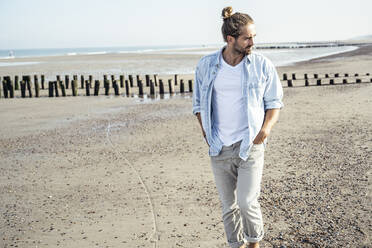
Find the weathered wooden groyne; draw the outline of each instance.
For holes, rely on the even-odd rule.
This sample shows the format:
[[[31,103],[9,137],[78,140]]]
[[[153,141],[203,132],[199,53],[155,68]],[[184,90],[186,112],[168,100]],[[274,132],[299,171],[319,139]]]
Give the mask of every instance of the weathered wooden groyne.
[[[110,95],[125,95],[129,96],[135,94],[141,96],[145,94],[152,95],[158,94],[189,93],[193,92],[193,79],[186,80],[180,77],[177,73],[171,77],[159,78],[159,75],[144,75],[144,79],[141,75],[128,75],[127,78],[123,75],[104,75],[102,80],[94,79],[92,75],[87,76],[81,75],[73,75],[71,79],[69,75],[65,75],[63,79],[60,75],[56,75],[56,80],[45,82],[45,75],[34,75],[33,77],[26,75],[21,77],[17,76],[12,77],[8,76],[0,77],[0,98],[12,98],[16,97],[16,91],[20,97],[38,97],[42,96],[57,97],[74,96],[83,95],[87,96]]]
[[[180,75],[176,74],[169,77],[159,78],[159,75],[129,75],[128,74],[127,79],[125,75],[103,75],[103,79],[94,79],[92,75],[87,76],[81,75],[73,75],[71,79],[69,74],[62,77],[56,74],[56,80],[46,82],[44,75],[23,75],[22,77],[16,76],[13,77],[9,76],[0,77],[0,98],[11,98],[18,97],[27,98],[45,96],[51,97],[82,96],[114,95],[117,96],[124,95],[128,96],[132,95],[136,95],[140,96],[147,95],[153,96],[157,94],[189,93],[193,93],[193,79],[186,80]],[[372,83],[372,79],[369,73],[340,73],[308,74],[284,73],[280,76],[284,87],[314,86],[344,84]]]
[[[308,74],[299,75],[295,73],[283,73],[282,78],[282,84],[288,87],[305,86],[314,86],[327,85],[344,84],[367,83],[372,83],[372,78],[370,77],[370,73],[362,73],[364,74],[356,73],[340,73]]]

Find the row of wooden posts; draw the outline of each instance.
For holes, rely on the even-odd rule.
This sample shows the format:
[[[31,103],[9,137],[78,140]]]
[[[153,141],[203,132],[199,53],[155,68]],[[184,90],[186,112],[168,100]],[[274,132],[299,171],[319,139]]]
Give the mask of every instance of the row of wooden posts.
[[[33,97],[33,92],[35,93],[34,97],[40,97],[40,90],[45,90],[45,76],[41,75],[39,85],[39,79],[38,75],[34,75],[33,85],[29,75],[22,76],[20,83],[17,74],[14,78],[14,83],[10,76],[4,76],[0,88],[2,85],[2,90],[0,89],[0,97],[9,98],[14,98],[16,89],[21,91],[21,97],[26,97],[26,91],[29,97]],[[144,87],[149,87],[149,91],[150,95],[155,95],[156,87],[159,87],[158,92],[160,94],[171,93],[169,94],[175,93],[175,86],[179,85],[179,93],[192,92],[193,90],[193,79],[188,80],[188,90],[186,90],[186,86],[184,80],[179,78],[178,74],[174,74],[174,79],[168,79],[168,92],[165,91],[165,83],[156,74],[151,77],[149,75],[145,75],[145,86],[139,75],[136,75],[136,86],[138,89],[138,95],[140,96],[144,95]],[[289,76],[286,72],[283,75],[283,80],[287,82],[287,87],[293,87],[293,81],[298,80],[305,80],[305,87],[310,85],[309,80],[313,79],[316,80],[316,85],[322,85],[322,79],[328,79],[331,85],[335,84],[335,78],[342,78],[342,83],[347,84],[348,83],[348,78],[355,77],[355,84],[356,83],[362,83],[362,79],[356,77],[361,77],[368,76],[371,74],[359,75],[358,73],[352,74],[345,73],[345,74],[336,73],[332,74],[324,74],[324,76],[320,76],[319,74],[304,74],[303,78],[298,77],[295,72]],[[109,80],[108,76],[104,74],[103,81],[104,95],[110,95],[110,88],[113,88],[115,95],[120,95],[120,88],[124,88],[127,96],[131,95],[135,83],[133,75],[129,75],[127,80],[124,75],[120,75],[118,80],[115,79],[115,75],[111,75],[111,80]],[[70,86],[70,80],[69,75],[65,75],[65,79],[61,81],[61,75],[56,76],[57,81],[48,81],[49,98],[50,97],[66,96],[66,90],[71,87],[73,97],[78,95],[78,76],[74,75]],[[85,90],[87,96],[93,95],[97,96],[101,87],[101,83],[100,80],[95,80],[93,85],[93,76],[89,75],[86,81],[84,75],[80,75],[80,88]],[[90,92],[92,88],[94,92]],[[372,77],[369,81],[372,82]]]
[[[3,77],[2,84],[2,90],[0,90],[0,98],[2,92],[5,98],[14,98],[14,94],[15,90],[21,90],[21,97],[26,97],[26,91],[29,97],[33,97],[33,92],[35,93],[34,97],[40,97],[40,90],[46,89],[45,84],[45,76],[41,75],[40,85],[38,75],[34,75],[33,85],[31,81],[31,76],[27,75],[22,77],[22,79],[19,83],[19,77],[15,75],[14,83],[10,76]],[[159,79],[159,75],[155,74],[151,79],[150,75],[145,75],[145,81],[144,83],[138,74],[136,77],[136,87],[138,87],[138,95],[140,96],[144,95],[144,87],[149,87],[150,95],[155,95],[156,90],[155,87],[159,87],[158,94],[175,93],[175,86],[179,85],[179,93],[192,92],[193,90],[193,79],[188,80],[188,89],[186,90],[184,79],[180,79],[178,74],[174,74],[174,79],[168,79],[168,92],[165,91],[165,84],[162,79]],[[70,86],[70,80],[69,75],[65,75],[65,79],[63,82],[58,74],[56,77],[57,81],[48,81],[49,97],[53,97],[66,96],[66,90],[71,87],[73,97],[78,95],[78,76],[74,75]],[[105,95],[110,95],[110,88],[113,88],[115,95],[120,95],[120,88],[125,88],[125,95],[130,95],[135,84],[133,75],[129,75],[127,80],[124,75],[119,75],[119,80],[116,80],[114,75],[111,75],[111,80],[108,79],[107,75],[104,75],[103,82],[103,86],[105,91]],[[83,74],[80,77],[80,88],[85,90],[87,96],[93,95],[97,96],[101,87],[101,80],[94,80],[94,86],[93,83],[93,76],[89,75],[86,81]],[[92,88],[94,92],[90,92]]]
[[[316,85],[322,85],[322,78],[323,80],[323,84],[325,80],[329,80],[329,85],[334,85],[335,83],[336,78],[341,79],[343,84],[351,83],[352,82],[347,79],[353,77],[355,78],[354,82],[357,83],[361,83],[363,82],[361,78],[357,78],[357,77],[361,77],[370,76],[370,73],[366,73],[365,75],[361,75],[358,73],[352,74],[346,73],[342,74],[340,73],[328,74],[324,74],[324,76],[323,77],[318,74],[308,75],[310,74],[304,74],[304,78],[298,78],[296,74],[297,73],[292,73],[290,78],[287,73],[283,73],[283,81],[287,81],[287,86],[289,87],[293,87],[293,81],[298,80],[304,80],[305,82],[305,86],[309,86],[310,85],[309,80],[314,79],[312,80],[316,80]],[[371,82],[372,84],[372,79],[371,77],[369,82]]]

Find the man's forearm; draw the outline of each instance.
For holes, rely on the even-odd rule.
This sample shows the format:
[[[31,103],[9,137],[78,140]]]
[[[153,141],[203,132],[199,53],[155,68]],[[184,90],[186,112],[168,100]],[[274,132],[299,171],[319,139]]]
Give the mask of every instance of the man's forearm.
[[[264,140],[264,139],[269,136],[270,133],[272,128],[275,124],[277,121],[279,117],[279,113],[280,109],[268,109],[265,114],[265,117],[264,122],[261,128],[261,129],[253,141],[254,144],[260,144],[265,141]]]
[[[206,137],[206,134],[203,128],[201,117],[200,113],[196,113],[197,118],[199,122],[202,132],[204,138],[208,146],[209,146],[209,144]]]
[[[270,131],[278,120],[279,119],[279,115],[280,109],[268,109],[265,113],[265,119],[263,124],[262,129],[265,129]]]
[[[201,117],[200,113],[196,113],[197,118],[199,122],[204,138],[206,136],[205,133],[204,129],[203,129]]]

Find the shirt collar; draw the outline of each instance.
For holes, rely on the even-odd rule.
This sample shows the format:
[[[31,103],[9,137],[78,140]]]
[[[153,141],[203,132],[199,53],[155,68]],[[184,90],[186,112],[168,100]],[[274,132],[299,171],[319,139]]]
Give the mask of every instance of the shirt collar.
[[[218,51],[217,58],[215,61],[214,67],[215,66],[220,67],[222,62],[221,61],[222,57],[222,53],[223,51],[226,47],[226,45],[224,46]],[[251,62],[251,58],[252,54],[248,54],[250,55],[247,55],[242,59],[247,61],[246,62],[246,63],[250,63]]]

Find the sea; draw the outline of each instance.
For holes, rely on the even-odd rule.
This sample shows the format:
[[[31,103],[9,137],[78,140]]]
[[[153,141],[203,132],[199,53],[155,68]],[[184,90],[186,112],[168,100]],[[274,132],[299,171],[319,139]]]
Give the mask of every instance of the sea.
[[[110,61],[104,62],[112,67],[103,67],[94,71],[84,71],[98,76],[105,73],[128,73],[126,74],[135,73],[140,74],[144,73],[153,74],[176,74],[174,73],[185,74],[194,73],[196,64],[195,57],[206,55],[218,50],[224,45],[222,44],[207,44],[205,45],[151,46],[104,47],[66,48],[22,49],[4,50],[0,50],[0,67],[25,66],[30,66],[46,62],[37,61],[38,58],[53,56],[103,55],[106,54],[144,54],[173,55],[178,58],[176,63],[170,60],[168,55],[165,60],[163,55],[158,58],[142,56],[146,61],[136,60]],[[358,48],[356,45],[342,45],[332,42],[325,42],[323,43],[264,43],[256,45],[254,51],[262,54],[269,58],[276,66],[283,66],[292,64],[301,61],[306,61],[311,59],[354,50]],[[66,74],[73,73],[70,71],[61,71],[57,73]],[[14,58],[22,58],[22,61],[13,61]],[[88,63],[95,63],[93,60]],[[97,61],[97,63],[102,63],[102,61]],[[75,70],[74,73],[79,73]]]

